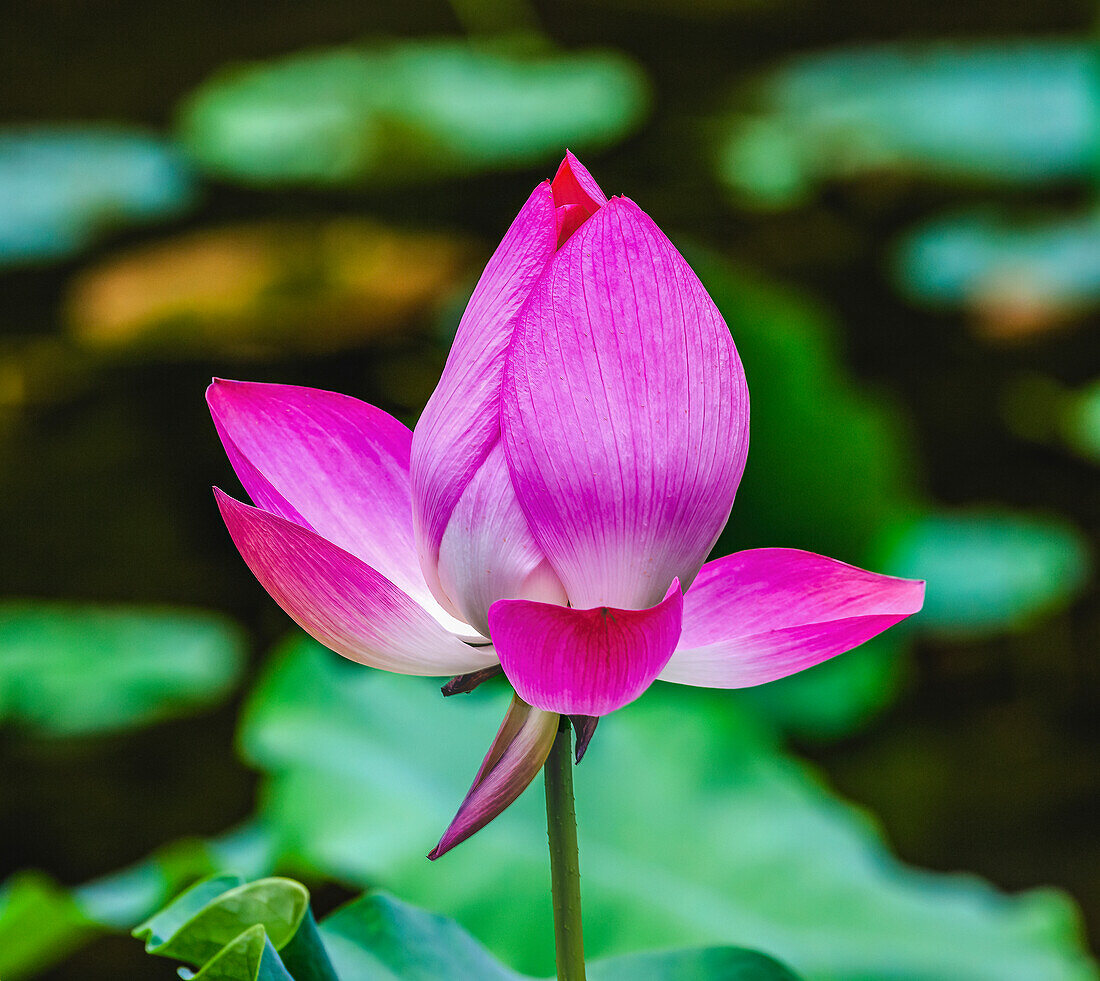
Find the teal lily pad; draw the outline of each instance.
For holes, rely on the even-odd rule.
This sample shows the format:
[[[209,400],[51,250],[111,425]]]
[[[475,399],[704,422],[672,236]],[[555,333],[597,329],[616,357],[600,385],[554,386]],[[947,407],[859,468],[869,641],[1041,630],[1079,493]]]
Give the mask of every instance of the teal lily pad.
[[[975,510],[937,513],[914,522],[898,531],[881,559],[883,571],[900,576],[918,576],[928,581],[924,608],[915,620],[923,630],[950,636],[979,636],[1026,628],[1037,619],[1067,606],[1086,582],[1091,566],[1090,550],[1080,532],[1060,518],[1025,514],[1004,510]]]
[[[1100,70],[1093,45],[1086,41],[1041,40],[973,43],[914,43],[835,50],[797,58],[753,80],[742,92],[719,153],[719,174],[742,200],[782,208],[803,201],[824,181],[886,171],[954,180],[1017,184],[1088,179],[1100,161],[1100,133],[1095,125],[1100,99]]]
[[[1061,325],[1100,304],[1100,214],[1042,215],[1020,217],[1006,213],[983,211],[944,216],[922,225],[901,240],[894,259],[894,274],[900,287],[909,297],[933,307],[962,308],[973,314],[983,333],[994,339],[1017,340]]]
[[[63,258],[91,244],[100,234],[111,229],[179,215],[195,201],[196,187],[189,167],[174,146],[158,137],[117,127],[84,125],[67,127],[22,127],[0,131],[0,267]]]

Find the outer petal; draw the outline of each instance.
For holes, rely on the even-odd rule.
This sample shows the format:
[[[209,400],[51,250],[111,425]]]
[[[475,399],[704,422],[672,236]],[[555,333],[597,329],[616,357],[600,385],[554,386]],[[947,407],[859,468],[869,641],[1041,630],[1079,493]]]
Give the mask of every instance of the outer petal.
[[[924,583],[871,573],[820,555],[793,549],[772,548],[743,551],[706,564],[685,599],[682,637],[660,679],[704,687],[735,688],[762,684],[801,671],[855,647],[917,611],[923,605]]]
[[[449,630],[470,633],[467,627],[442,609],[426,585],[415,550],[409,477],[410,430],[382,410],[342,394],[301,387],[216,380],[206,393],[214,422],[239,479],[256,505],[306,527],[371,566],[423,606]]]
[[[440,592],[435,572],[441,539],[459,498],[499,437],[499,396],[505,355],[513,332],[515,317],[556,249],[557,220],[549,181],[535,188],[489,262],[467,306],[441,378],[418,423],[412,440],[411,471],[417,546],[424,572],[438,596]]]
[[[680,634],[684,598],[676,580],[658,605],[644,610],[601,608],[582,610],[521,600],[499,600],[489,611],[489,628],[504,672],[520,697],[539,708],[563,714],[593,716],[605,715],[635,700],[650,686],[669,660]]]
[[[485,826],[516,800],[537,774],[547,759],[557,733],[559,717],[556,713],[544,712],[530,706],[515,696],[500,728],[467,794],[454,818],[438,844],[428,855],[428,859],[435,860]]]
[[[727,327],[694,273],[656,225],[631,201],[615,198],[588,221],[557,254],[519,318],[505,373],[501,414],[504,443],[516,493],[536,541],[562,579],[573,607],[645,608],[659,602],[674,577],[690,585],[728,517],[747,453],[748,397],[743,371]]]
[[[438,570],[442,587],[458,608],[464,619],[487,636],[488,632],[487,613],[493,602],[501,598],[523,598],[564,605],[566,601],[564,590],[552,568],[535,544],[512,488],[502,446],[498,442],[467,486],[453,512],[440,545]]]
[[[406,674],[440,676],[478,670],[497,662],[491,647],[473,647],[457,639],[390,580],[348,552],[311,531],[277,515],[242,504],[216,489],[215,493],[221,513],[236,546],[258,580],[290,617],[321,643],[345,657],[379,668]]]

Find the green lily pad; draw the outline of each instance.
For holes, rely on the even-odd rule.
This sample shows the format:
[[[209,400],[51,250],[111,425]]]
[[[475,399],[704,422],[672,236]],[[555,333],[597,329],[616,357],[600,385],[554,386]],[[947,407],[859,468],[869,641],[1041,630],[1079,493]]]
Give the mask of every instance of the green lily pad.
[[[289,971],[297,981],[337,981],[310,910],[308,890],[300,883],[287,878],[266,878],[244,884],[236,875],[221,875],[202,880],[133,931],[133,935],[145,942],[146,952],[186,962],[201,969],[197,976],[252,981],[290,977]]]
[[[434,981],[536,981],[501,964],[454,921],[410,906],[382,893],[374,893],[347,904],[325,920],[319,930],[312,926],[310,944],[301,946],[296,960],[288,956],[294,941],[278,950],[267,930],[271,920],[265,904],[233,904],[234,916],[223,924],[240,931],[230,942],[214,951],[196,975],[181,969],[181,975],[194,981],[306,981]],[[632,955],[590,964],[589,971],[594,981],[797,981],[796,977],[772,959],[756,952],[737,948],[704,948]],[[214,913],[224,917],[227,897],[249,890],[271,890],[272,879],[224,890],[234,883],[212,878],[189,891],[155,917],[157,931],[169,925],[175,932],[173,942],[153,947],[152,953],[178,953],[186,946],[192,958],[208,950],[206,926]],[[301,925],[313,924],[312,915],[307,911]]]
[[[213,840],[186,839],[167,845],[144,861],[69,891],[38,872],[19,872],[0,886],[0,978],[11,981],[27,978],[57,962],[104,932],[129,931],[156,912],[183,888],[220,869],[233,870],[251,878],[269,873],[275,864],[274,841],[269,830],[260,825],[248,825]],[[243,881],[235,874],[226,878],[220,890]],[[170,934],[174,931],[170,924],[157,925],[154,932]]]
[[[235,874],[222,874],[205,879],[195,884],[173,900],[169,905],[132,930],[133,935],[144,942],[149,953],[156,952],[166,944],[210,903],[229,891],[245,884],[242,878]]]
[[[208,613],[29,601],[0,602],[0,719],[19,722],[42,734],[61,736],[118,730],[140,726],[213,703],[233,688],[244,665],[243,638],[237,626],[223,618]]]
[[[267,936],[262,925],[257,924],[245,931],[216,955],[193,977],[193,981],[295,981],[285,967]]]
[[[421,910],[381,893],[373,893],[343,907],[322,922],[321,933],[342,981],[501,981],[535,981],[499,962],[454,921]],[[736,948],[701,949],[637,954],[589,963],[586,970],[591,981],[796,981],[795,976],[777,962],[757,952]]]
[[[1059,518],[1014,513],[1003,509],[937,513],[911,524],[899,531],[882,558],[882,570],[898,576],[918,576],[927,580],[926,600],[917,621],[922,629],[950,636],[979,636],[1027,627],[1040,617],[1064,607],[1075,597],[1088,578],[1091,562],[1088,546],[1079,531]]]
[[[753,80],[742,93],[719,155],[719,174],[740,198],[761,205],[784,207],[800,203],[823,181],[885,171],[924,174],[942,179],[1004,183],[1038,183],[1091,177],[1100,159],[1100,135],[1094,123],[1100,106],[1100,78],[1094,47],[1087,41],[1027,40],[1009,42],[908,44],[842,49],[797,58]]]
[[[648,101],[646,84],[640,69],[623,55],[609,50],[535,55],[505,43],[481,46],[440,39],[298,54],[274,63],[241,66],[213,77],[188,99],[179,114],[182,139],[200,165],[228,177],[259,184],[295,183],[320,184],[412,182],[553,161],[563,146],[592,150],[615,143],[640,121]]]
[[[1061,427],[1067,442],[1076,452],[1089,459],[1100,461],[1100,382],[1095,382],[1070,396],[1064,411]]]
[[[310,894],[300,883],[284,878],[269,878],[245,884],[234,876],[220,876],[199,883],[179,897],[175,902],[133,931],[134,936],[145,942],[147,952],[187,962],[197,967],[206,963],[247,928],[259,923],[276,950],[284,947],[297,932],[308,911]]]
[[[28,978],[76,949],[99,933],[101,929],[88,918],[70,893],[43,873],[23,872],[11,877],[0,886],[0,977],[12,981]]]
[[[1082,944],[1076,912],[1063,896],[1050,891],[1009,898],[973,878],[912,872],[891,857],[878,832],[863,815],[833,797],[804,767],[781,753],[764,730],[734,709],[726,695],[659,685],[638,702],[604,720],[584,762],[576,770],[587,950],[593,958],[670,944],[737,944],[767,950],[808,978],[1012,979],[1043,981],[1096,977]],[[552,960],[544,818],[539,790],[531,790],[483,831],[434,864],[424,858],[453,814],[503,714],[503,692],[482,689],[462,699],[442,700],[432,684],[361,669],[304,640],[282,650],[247,706],[241,739],[244,752],[267,773],[265,817],[284,831],[287,850],[298,861],[346,882],[393,885],[411,899],[453,916],[516,968],[534,974],[548,974]]]

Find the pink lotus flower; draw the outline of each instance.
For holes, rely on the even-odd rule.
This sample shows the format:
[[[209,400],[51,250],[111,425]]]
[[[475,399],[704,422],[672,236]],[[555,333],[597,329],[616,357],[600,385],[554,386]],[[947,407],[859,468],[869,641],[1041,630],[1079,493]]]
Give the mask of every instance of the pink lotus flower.
[[[828,558],[793,549],[757,549],[705,562],[730,513],[748,448],[748,394],[743,369],[724,321],[693,271],[653,221],[628,198],[608,199],[575,157],[568,153],[555,178],[536,187],[486,267],[463,316],[442,377],[414,432],[377,408],[343,395],[298,387],[216,381],[207,393],[215,425],[253,508],[216,491],[219,507],[237,548],[263,586],[301,627],[338,654],[378,668],[416,675],[459,675],[501,667],[517,695],[466,800],[432,857],[436,857],[487,823],[521,793],[546,760],[561,715],[571,715],[589,736],[595,720],[638,698],[656,679],[724,689],[758,685],[795,673],[851,649],[921,608],[924,583],[872,574]]]

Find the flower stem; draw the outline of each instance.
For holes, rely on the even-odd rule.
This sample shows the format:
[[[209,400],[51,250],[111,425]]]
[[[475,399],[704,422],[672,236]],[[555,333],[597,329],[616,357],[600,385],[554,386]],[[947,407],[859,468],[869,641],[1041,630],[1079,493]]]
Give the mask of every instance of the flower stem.
[[[562,716],[556,738],[544,767],[547,820],[555,932],[557,975],[558,981],[585,981],[585,971],[581,911],[579,863],[572,777],[571,729],[567,717]]]

